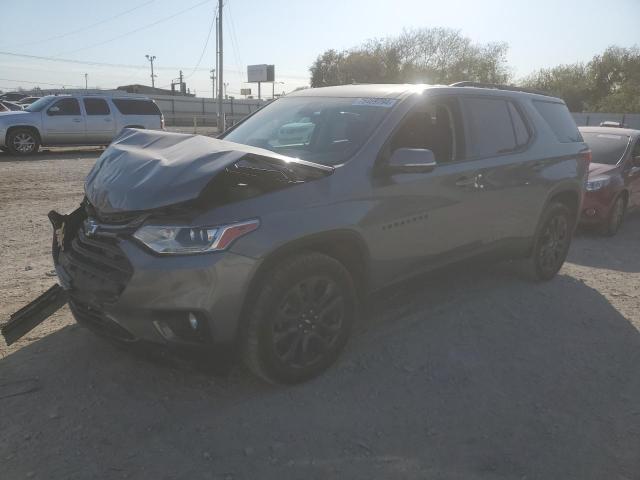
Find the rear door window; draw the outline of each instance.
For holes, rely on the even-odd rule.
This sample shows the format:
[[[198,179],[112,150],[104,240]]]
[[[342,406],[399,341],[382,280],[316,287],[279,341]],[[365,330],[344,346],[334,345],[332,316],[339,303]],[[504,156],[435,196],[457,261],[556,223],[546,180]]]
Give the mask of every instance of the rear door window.
[[[533,104],[536,109],[561,143],[582,142],[583,140],[574,120],[565,104],[556,102],[551,102],[538,100],[534,100]]]
[[[104,99],[92,98],[85,98],[83,100],[85,108],[87,115],[109,115],[110,111],[109,107],[107,103]]]
[[[161,112],[155,103],[149,100],[129,99],[113,99],[113,102],[121,114],[130,115],[161,115]]]
[[[516,139],[516,128],[512,120],[512,113],[510,113],[510,102],[500,98],[482,97],[462,97],[462,101],[468,133],[467,153],[469,158],[486,157],[510,152],[516,150],[520,144]],[[527,136],[521,132],[521,140],[528,140]],[[517,128],[522,130],[522,125]]]

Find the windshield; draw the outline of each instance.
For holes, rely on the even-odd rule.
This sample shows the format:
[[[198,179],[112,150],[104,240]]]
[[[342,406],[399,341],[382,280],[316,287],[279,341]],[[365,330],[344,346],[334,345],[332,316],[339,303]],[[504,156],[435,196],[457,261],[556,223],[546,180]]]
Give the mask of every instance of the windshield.
[[[584,140],[588,145],[592,152],[592,163],[615,165],[621,160],[626,150],[629,140],[627,135],[608,133],[582,132]]]
[[[38,112],[44,109],[55,97],[43,97],[31,103],[28,107],[27,107],[23,110],[30,112]]]
[[[348,159],[359,149],[395,103],[393,99],[304,97],[293,97],[279,99],[258,112],[223,137],[226,140],[266,149],[285,155],[327,165],[334,165],[342,163]]]

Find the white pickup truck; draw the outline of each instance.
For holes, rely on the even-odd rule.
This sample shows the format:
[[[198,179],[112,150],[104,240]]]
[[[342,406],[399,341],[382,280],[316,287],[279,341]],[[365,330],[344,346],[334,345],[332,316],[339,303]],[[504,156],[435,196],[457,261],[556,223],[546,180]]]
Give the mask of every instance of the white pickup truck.
[[[27,155],[37,152],[40,146],[95,145],[107,145],[125,128],[164,129],[164,117],[154,101],[146,97],[118,97],[74,94],[68,95],[45,96],[33,103],[22,111],[0,112],[0,150],[9,151],[18,155]]]

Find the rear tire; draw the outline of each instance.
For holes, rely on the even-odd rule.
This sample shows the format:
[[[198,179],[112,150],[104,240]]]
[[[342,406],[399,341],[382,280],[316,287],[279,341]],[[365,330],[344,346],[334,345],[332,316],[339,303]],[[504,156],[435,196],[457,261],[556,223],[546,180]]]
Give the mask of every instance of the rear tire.
[[[567,206],[557,201],[549,205],[543,214],[539,230],[536,235],[531,256],[526,261],[526,273],[532,279],[538,281],[547,281],[552,279],[561,268],[567,256],[571,242],[575,225],[575,218]]]
[[[19,128],[11,131],[7,136],[7,146],[11,153],[22,156],[33,154],[38,152],[40,145],[40,141],[38,135],[33,130],[26,128]]]
[[[606,220],[602,227],[602,233],[606,236],[611,237],[616,235],[623,221],[627,204],[621,194],[616,199]]]
[[[313,378],[333,364],[346,344],[357,313],[358,303],[356,289],[350,274],[342,264],[332,257],[319,253],[295,254],[272,269],[262,283],[256,299],[249,313],[247,329],[243,342],[243,361],[252,372],[271,383],[294,384]]]

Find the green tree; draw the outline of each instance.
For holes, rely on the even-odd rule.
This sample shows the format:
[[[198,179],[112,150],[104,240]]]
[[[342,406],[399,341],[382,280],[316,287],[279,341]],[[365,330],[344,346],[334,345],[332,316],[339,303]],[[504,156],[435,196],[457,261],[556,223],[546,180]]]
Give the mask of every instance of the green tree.
[[[553,95],[564,99],[569,109],[578,112],[582,111],[587,107],[589,100],[590,84],[590,80],[588,68],[584,65],[580,63],[569,65],[562,65],[547,69],[542,69],[532,74],[521,82],[522,86],[532,88],[553,94]]]
[[[629,48],[610,46],[600,55],[596,55],[587,64],[577,63],[569,65],[562,65],[547,69],[543,69],[533,73],[522,81],[523,85],[547,92],[564,99],[570,110],[578,112],[585,111],[595,112],[628,113],[640,113],[640,49],[636,46]]]
[[[589,64],[590,75],[592,79],[591,98],[590,106],[594,111],[627,113],[640,112],[640,51],[639,47],[625,48],[611,46],[601,55],[595,56]]]
[[[501,83],[508,81],[510,76],[506,59],[508,47],[506,43],[476,44],[456,30],[441,28],[425,28],[405,31],[397,37],[383,39],[371,40],[358,47],[341,52],[328,50],[321,54],[310,68],[311,76],[311,86],[315,87],[354,83],[394,83],[415,82],[447,84],[465,80]]]
[[[341,65],[344,61],[344,54],[340,53],[335,50],[327,50],[317,58],[310,70],[311,70],[311,87],[322,86],[332,86],[346,83],[341,75]]]

